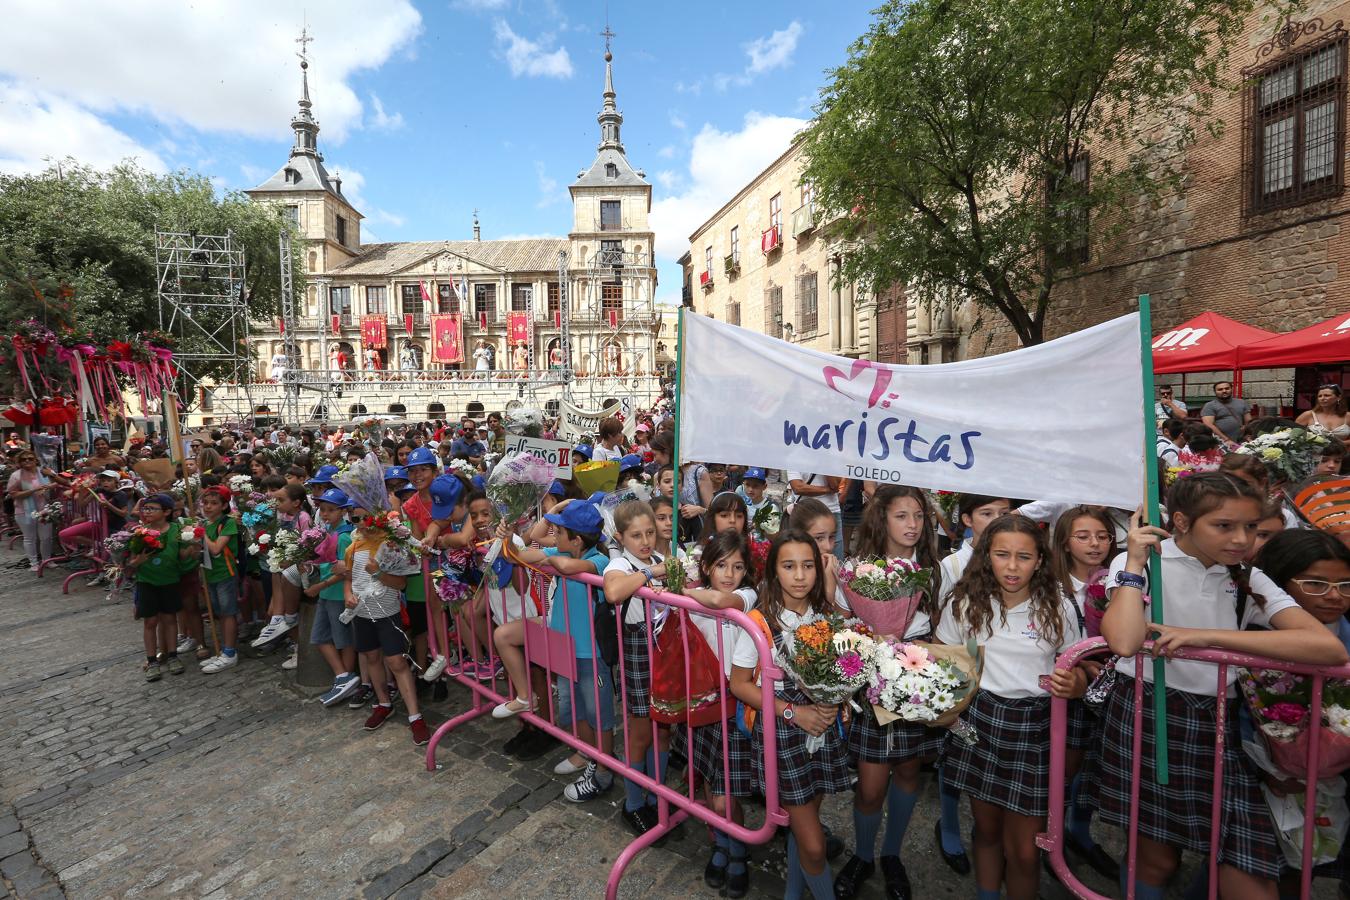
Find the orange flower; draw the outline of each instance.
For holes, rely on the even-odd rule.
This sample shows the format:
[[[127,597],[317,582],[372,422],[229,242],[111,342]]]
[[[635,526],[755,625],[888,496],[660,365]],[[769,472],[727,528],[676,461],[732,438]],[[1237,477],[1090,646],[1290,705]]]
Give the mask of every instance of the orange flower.
[[[820,652],[824,650],[831,640],[832,633],[828,623],[824,621],[818,621],[809,624],[800,626],[796,631],[797,640],[813,650]]]

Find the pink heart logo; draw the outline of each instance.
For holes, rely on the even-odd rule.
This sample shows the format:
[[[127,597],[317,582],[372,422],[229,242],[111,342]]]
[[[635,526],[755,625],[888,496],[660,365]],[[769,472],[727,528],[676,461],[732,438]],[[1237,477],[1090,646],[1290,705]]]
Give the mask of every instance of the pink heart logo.
[[[871,360],[860,359],[854,360],[848,374],[833,366],[825,366],[822,370],[827,387],[848,396],[836,383],[837,378],[852,383],[863,371],[872,370],[875,374],[875,379],[868,400],[868,407],[872,408],[880,401],[890,383],[893,373],[892,371]]]

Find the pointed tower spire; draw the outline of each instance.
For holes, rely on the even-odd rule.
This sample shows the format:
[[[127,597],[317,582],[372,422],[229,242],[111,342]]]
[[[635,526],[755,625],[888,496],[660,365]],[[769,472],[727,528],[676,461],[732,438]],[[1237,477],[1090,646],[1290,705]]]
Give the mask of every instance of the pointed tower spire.
[[[307,26],[296,41],[301,47],[299,54],[302,77],[302,91],[297,114],[291,121],[292,128],[295,133],[295,142],[290,156],[305,155],[312,156],[321,161],[322,156],[317,149],[317,135],[319,131],[319,124],[312,114],[312,103],[309,95],[307,77],[308,62],[307,57],[307,44],[314,39],[308,35]]]
[[[620,130],[623,119],[622,113],[617,108],[615,91],[613,86],[612,65],[613,54],[610,50],[610,42],[614,35],[606,23],[606,29],[600,34],[605,38],[606,48],[604,59],[606,64],[602,111],[597,115],[597,120],[601,127],[601,140],[598,150],[612,149],[622,154],[624,150],[620,137]]]

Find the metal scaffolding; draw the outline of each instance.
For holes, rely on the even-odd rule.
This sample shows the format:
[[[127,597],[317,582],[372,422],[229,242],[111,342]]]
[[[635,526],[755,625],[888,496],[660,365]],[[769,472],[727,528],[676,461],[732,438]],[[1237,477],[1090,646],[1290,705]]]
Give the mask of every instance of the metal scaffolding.
[[[249,386],[252,366],[245,280],[245,252],[229,231],[223,235],[201,235],[193,231],[183,233],[156,229],[156,256],[159,329],[175,339],[174,357],[178,397],[185,410],[200,404],[202,413],[220,421],[239,422],[251,421],[253,410]],[[243,389],[227,391],[217,398],[215,389],[218,384],[232,384]]]

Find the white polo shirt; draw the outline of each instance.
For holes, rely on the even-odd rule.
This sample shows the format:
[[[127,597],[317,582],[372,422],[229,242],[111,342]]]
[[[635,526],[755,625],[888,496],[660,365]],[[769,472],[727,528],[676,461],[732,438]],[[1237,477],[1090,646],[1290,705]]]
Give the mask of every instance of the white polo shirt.
[[[965,624],[956,622],[949,607],[945,609],[938,625],[936,636],[940,643],[951,645],[964,645],[971,636],[984,650],[984,666],[979,689],[1007,699],[1016,699],[1049,696],[1039,685],[1039,677],[1053,673],[1055,659],[1063,649],[1083,639],[1075,610],[1069,599],[1061,596],[1061,615],[1063,623],[1063,639],[1056,645],[1041,636],[1032,615],[1032,603],[1028,600],[1009,610],[1001,617],[996,600],[993,616],[987,632],[973,636]]]
[[[1251,569],[1249,577],[1252,592],[1265,598],[1264,610],[1253,597],[1248,598],[1242,623],[1237,620],[1237,587],[1225,565],[1206,566],[1180,549],[1172,538],[1161,543],[1160,551],[1165,598],[1162,615],[1166,624],[1193,628],[1235,630],[1253,625],[1269,629],[1271,617],[1299,604],[1259,569]],[[1204,696],[1217,696],[1217,668],[1214,664],[1185,660],[1169,660],[1165,663],[1166,687]],[[1113,594],[1116,574],[1124,569],[1128,554],[1121,553],[1112,561],[1106,582],[1109,596]],[[1120,659],[1115,667],[1123,676],[1134,677],[1134,657]],[[1228,697],[1236,696],[1237,667],[1230,666],[1227,671]],[[1154,666],[1152,658],[1142,657],[1143,679],[1152,683]]]
[[[940,563],[941,581],[941,586],[938,604],[940,612],[946,609],[948,601],[955,586],[962,576],[973,555],[973,540],[968,540],[957,550],[945,557]]]
[[[720,619],[707,614],[691,613],[690,620],[702,634],[711,650],[722,660],[724,675],[730,677],[739,635],[744,632],[739,626],[727,619]],[[752,588],[740,588],[733,593],[741,600],[741,612],[749,613],[754,607],[757,600],[757,592]],[[721,642],[719,651],[719,629],[721,633]]]
[[[628,555],[622,554],[611,558],[602,575],[607,575],[611,572],[630,574],[640,572],[641,568]],[[627,604],[627,612],[624,618],[624,624],[639,624],[645,621],[645,602],[640,598],[635,598]],[[653,554],[652,561],[649,566],[655,575],[652,584],[659,584],[664,575],[664,559],[658,554]]]
[[[805,473],[794,471],[789,471],[785,474],[790,485],[793,480],[800,480],[809,485],[824,487],[828,487],[827,476],[814,473]],[[829,493],[818,495],[810,495],[812,499],[820,500],[834,515],[840,515],[840,503],[837,491],[830,491]]]

